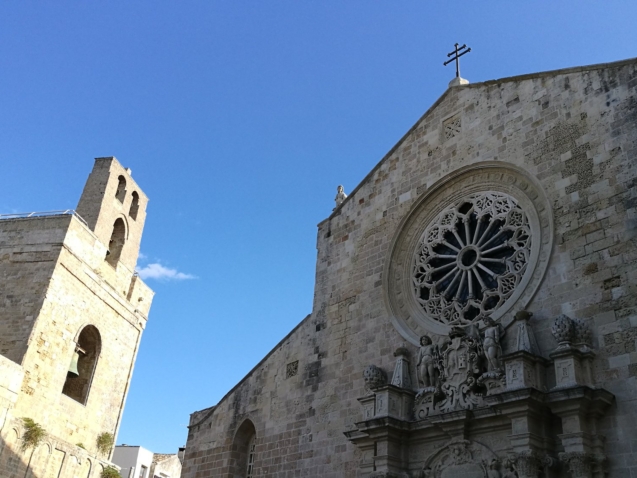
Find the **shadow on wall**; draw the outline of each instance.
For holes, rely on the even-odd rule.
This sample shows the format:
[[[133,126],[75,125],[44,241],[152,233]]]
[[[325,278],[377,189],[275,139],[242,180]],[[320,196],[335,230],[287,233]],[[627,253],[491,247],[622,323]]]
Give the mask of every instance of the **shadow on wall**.
[[[45,441],[35,448],[22,451],[20,438],[16,429],[12,428],[0,435],[0,478],[41,478],[56,477],[99,478],[103,469],[103,465],[95,462],[87,457],[79,457],[58,449],[49,442]]]
[[[31,469],[27,472],[28,459],[31,453],[31,449],[24,453],[20,452],[20,442],[16,431],[12,429],[7,433],[7,437],[0,436],[0,476],[8,478],[21,478],[35,476]]]

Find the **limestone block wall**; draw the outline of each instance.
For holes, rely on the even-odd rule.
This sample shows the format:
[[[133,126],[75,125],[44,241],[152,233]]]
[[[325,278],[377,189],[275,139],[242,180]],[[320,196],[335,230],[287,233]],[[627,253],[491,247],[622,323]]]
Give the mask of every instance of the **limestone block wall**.
[[[97,453],[96,438],[103,433],[117,434],[141,337],[154,294],[134,273],[145,217],[147,198],[115,158],[98,158],[78,206],[86,216],[86,220],[76,214],[57,214],[0,220],[0,477],[98,477],[110,458]],[[36,449],[23,450],[24,416],[32,419],[46,430],[45,439]],[[77,358],[77,374],[68,374],[73,356]]]
[[[29,337],[43,301],[71,216],[54,216],[56,217],[36,218],[8,219],[0,221],[0,354],[17,363],[21,363],[28,344]]]
[[[415,358],[416,344],[398,333],[392,322],[383,284],[390,249],[404,222],[422,196],[459,170],[487,174],[482,167],[514,167],[543,188],[551,218],[544,225],[552,233],[553,247],[544,259],[549,265],[536,293],[517,305],[533,312],[532,324],[544,356],[557,346],[549,331],[551,320],[560,313],[586,320],[593,330],[593,342],[599,353],[594,361],[596,382],[617,396],[602,425],[611,477],[626,476],[635,466],[632,449],[637,417],[637,356],[635,344],[637,322],[635,282],[637,251],[635,220],[637,199],[637,60],[516,77],[449,89],[369,174],[331,217],[319,224],[316,281],[313,312],[213,408],[192,415],[183,472],[185,478],[244,474],[246,442],[254,425],[256,437],[255,464],[258,476],[360,477],[360,451],[342,435],[363,418],[358,398],[365,394],[362,370],[373,363],[392,375],[395,349],[405,345]],[[415,471],[442,441],[414,444],[409,447],[410,467]],[[484,430],[474,432],[497,451],[507,449],[506,435],[499,431],[487,436]],[[461,125],[456,133],[445,134],[444,124],[452,119]],[[498,173],[489,181],[509,181],[510,176]]]
[[[69,242],[65,241],[50,281],[46,296],[33,331],[32,340],[23,362],[25,376],[22,386],[22,394],[16,408],[16,416],[29,416],[45,427],[48,432],[71,443],[83,442],[88,450],[94,451],[96,436],[103,432],[116,434],[146,317],[135,311],[135,306],[126,299],[126,295],[112,287],[98,275],[90,263],[100,261],[101,248],[89,248],[91,233],[77,218],[73,218],[68,234]],[[99,354],[86,404],[81,403],[61,393],[79,334],[88,324],[98,329],[101,340]],[[147,304],[153,298],[145,296]],[[76,244],[83,244],[83,248],[77,249]],[[47,403],[47,407],[40,407],[41,403]]]
[[[108,457],[99,455],[96,449],[96,437],[103,432],[117,434],[141,336],[154,293],[138,277],[128,274],[125,282],[102,274],[106,247],[79,217],[73,215],[0,221],[5,240],[8,260],[4,264],[6,291],[14,294],[14,303],[38,304],[32,317],[27,317],[30,329],[23,328],[21,334],[8,335],[23,351],[19,365],[0,355],[0,418],[0,476],[24,476],[27,466],[34,476],[70,476],[98,477],[102,469],[109,464]],[[94,369],[91,373],[85,400],[76,400],[63,392],[70,363],[81,333],[88,325],[98,331],[99,341]],[[42,426],[47,433],[45,443],[31,454],[20,449],[20,437],[24,434],[21,417],[29,417]],[[1,317],[0,324],[19,318],[24,309],[9,310],[15,316]],[[17,284],[12,279],[20,278]]]
[[[34,449],[21,450],[21,442],[24,431],[21,419],[13,417],[5,425],[0,436],[0,475],[4,478],[22,478],[26,475],[30,477],[61,477],[100,478],[105,467],[112,465],[107,461],[94,455],[81,448],[47,434],[41,444]]]
[[[0,355],[0,431],[8,419],[9,413],[13,408],[17,400],[18,395],[23,378],[23,371],[21,366],[10,360]]]
[[[94,167],[88,179],[77,207],[77,212],[87,223],[98,239],[100,243],[108,247],[112,237],[115,222],[119,220],[123,221],[125,232],[124,243],[119,260],[115,266],[105,261],[100,262],[101,274],[110,278],[110,283],[117,283],[117,289],[123,287],[127,289],[131,276],[135,269],[145,220],[148,201],[147,197],[133,179],[130,170],[125,168],[113,156],[103,158],[96,158]]]

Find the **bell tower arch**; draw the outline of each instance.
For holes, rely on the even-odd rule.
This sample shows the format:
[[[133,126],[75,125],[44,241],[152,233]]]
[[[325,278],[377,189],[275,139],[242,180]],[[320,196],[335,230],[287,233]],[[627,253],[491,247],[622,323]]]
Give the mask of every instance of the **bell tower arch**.
[[[101,157],[95,159],[95,163],[86,183],[76,210],[79,215],[83,218],[102,244],[106,245],[108,249],[104,258],[106,263],[118,271],[118,276],[127,273],[133,274],[139,253],[140,243],[146,216],[147,197],[135,182],[130,169],[123,167],[115,157]]]

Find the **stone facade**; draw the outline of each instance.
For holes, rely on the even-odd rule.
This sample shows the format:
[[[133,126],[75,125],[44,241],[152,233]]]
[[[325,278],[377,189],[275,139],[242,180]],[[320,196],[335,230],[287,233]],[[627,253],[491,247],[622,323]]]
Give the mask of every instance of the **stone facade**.
[[[191,415],[183,472],[184,478],[268,476],[375,477],[622,477],[636,476],[637,382],[637,292],[635,288],[637,252],[637,59],[450,87],[318,229],[316,280],[313,311],[215,406]]]
[[[181,474],[182,465],[180,457],[176,454],[154,454],[153,461],[149,477],[154,478],[179,478]]]
[[[145,217],[147,199],[126,170],[113,158],[97,158],[77,208],[78,213],[71,211],[43,214],[4,216],[0,218],[0,372],[0,477],[96,477],[109,462],[110,454],[99,454],[96,448],[97,437],[104,433],[117,434],[139,344],[154,294],[134,273]],[[45,440],[34,450],[21,451],[20,447],[25,431],[23,417],[31,418],[46,430]],[[76,374],[68,373],[72,361],[77,365]]]

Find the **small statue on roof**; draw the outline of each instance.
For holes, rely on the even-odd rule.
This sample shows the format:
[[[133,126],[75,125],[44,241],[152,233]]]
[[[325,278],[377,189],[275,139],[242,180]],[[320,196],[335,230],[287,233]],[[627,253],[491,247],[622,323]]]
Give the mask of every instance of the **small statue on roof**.
[[[348,196],[344,193],[344,189],[342,185],[338,185],[337,189],[337,193],[335,199],[335,201],[336,205],[334,209],[335,209],[342,204],[347,197]]]

